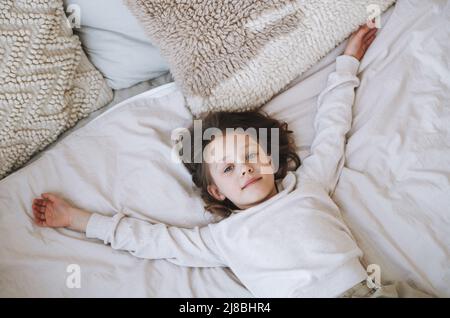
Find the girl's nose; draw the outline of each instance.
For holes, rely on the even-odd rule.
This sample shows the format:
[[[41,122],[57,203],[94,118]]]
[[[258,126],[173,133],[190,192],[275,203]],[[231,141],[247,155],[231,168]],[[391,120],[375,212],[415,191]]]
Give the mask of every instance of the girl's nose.
[[[243,165],[242,174],[243,175],[245,175],[247,173],[252,173],[254,171],[252,167],[248,165]]]

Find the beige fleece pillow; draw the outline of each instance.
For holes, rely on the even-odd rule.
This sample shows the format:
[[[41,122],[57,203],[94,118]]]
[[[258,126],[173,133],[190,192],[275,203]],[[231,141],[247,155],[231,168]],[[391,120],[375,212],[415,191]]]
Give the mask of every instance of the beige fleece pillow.
[[[384,11],[396,0],[320,0],[176,0],[172,1],[158,0],[124,0],[131,10],[142,24],[154,44],[158,46],[168,62],[172,75],[184,93],[189,108],[194,115],[213,110],[247,110],[261,106],[298,76],[312,66],[345,39],[362,24],[366,22],[371,14]]]
[[[92,65],[83,53],[78,37],[73,35],[64,13],[62,0],[1,0],[0,5],[0,179],[25,164],[31,156],[51,143],[64,131],[76,124],[79,120],[108,103],[112,98],[112,91],[106,84],[102,76]]]

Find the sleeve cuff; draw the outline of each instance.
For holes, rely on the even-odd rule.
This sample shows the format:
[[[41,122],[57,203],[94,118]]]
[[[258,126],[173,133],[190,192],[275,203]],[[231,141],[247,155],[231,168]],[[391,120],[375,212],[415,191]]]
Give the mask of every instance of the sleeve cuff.
[[[348,55],[341,55],[336,58],[336,72],[349,72],[353,75],[356,75],[360,65],[360,61],[356,58],[352,56]]]
[[[110,238],[111,234],[111,231],[114,231],[117,225],[121,218],[125,216],[124,214],[120,213],[116,214],[115,216],[111,217],[104,216],[97,213],[93,213],[89,219],[86,229],[86,238],[96,238],[104,241],[105,244],[109,243]]]

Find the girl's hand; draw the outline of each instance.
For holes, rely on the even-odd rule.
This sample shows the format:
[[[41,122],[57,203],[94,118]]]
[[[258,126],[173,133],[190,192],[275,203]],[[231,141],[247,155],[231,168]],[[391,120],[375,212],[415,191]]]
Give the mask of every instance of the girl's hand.
[[[38,226],[47,227],[67,227],[73,230],[84,232],[91,213],[75,208],[65,200],[55,194],[47,193],[43,193],[40,198],[34,198],[32,206],[35,222]]]
[[[365,23],[362,27],[361,25],[360,28],[351,35],[348,42],[343,55],[348,55],[352,56],[356,58],[360,61],[375,38],[376,36],[377,28],[370,29]]]

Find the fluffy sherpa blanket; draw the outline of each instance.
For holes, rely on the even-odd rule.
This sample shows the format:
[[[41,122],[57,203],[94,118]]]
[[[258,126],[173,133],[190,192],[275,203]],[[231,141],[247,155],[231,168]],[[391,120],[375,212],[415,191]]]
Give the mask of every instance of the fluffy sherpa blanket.
[[[293,79],[307,70],[345,39],[363,23],[386,10],[395,0],[252,0],[123,0],[141,22],[152,41],[158,46],[170,65],[171,72],[186,97],[188,106],[195,116],[210,110],[246,110],[261,106],[290,83]]]

